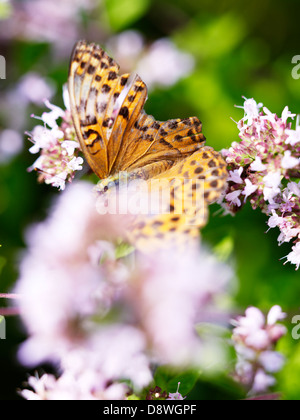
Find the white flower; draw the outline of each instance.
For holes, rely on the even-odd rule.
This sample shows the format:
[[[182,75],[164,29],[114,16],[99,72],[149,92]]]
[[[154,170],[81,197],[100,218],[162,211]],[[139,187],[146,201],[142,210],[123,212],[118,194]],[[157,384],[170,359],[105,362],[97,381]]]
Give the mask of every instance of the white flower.
[[[287,315],[286,314],[282,312],[282,308],[278,305],[274,305],[270,310],[267,319],[267,324],[271,326],[276,324],[277,322],[282,320],[286,318]]]
[[[39,169],[39,181],[64,190],[66,182],[72,182],[75,176],[75,171],[82,170],[83,159],[77,157],[80,146],[78,142],[73,140],[76,139],[75,130],[72,122],[70,112],[64,111],[60,108],[53,105],[48,101],[45,101],[46,106],[52,111],[43,114],[42,118],[34,117],[44,122],[44,126],[36,126],[30,134],[33,145],[30,149],[31,154],[41,152],[41,156],[29,169],[30,172],[34,169]],[[64,102],[68,107],[68,95],[64,92]],[[63,124],[58,125],[58,118],[62,118]]]
[[[235,183],[240,184],[244,182],[241,177],[241,176],[243,172],[243,167],[240,167],[240,168],[233,171],[229,171],[229,174],[228,181],[231,181]]]
[[[286,220],[282,217],[278,216],[274,209],[273,211],[272,209],[272,215],[269,219],[268,221],[268,225],[270,228],[274,228],[278,226],[280,227],[285,221]]]
[[[47,128],[44,127],[39,125],[35,127],[32,133],[32,140],[34,144],[30,149],[29,148],[30,153],[34,154],[39,153],[40,150],[47,147],[52,143],[56,141],[56,138],[53,132]]]
[[[275,116],[276,114],[271,113],[271,112],[268,108],[264,107],[263,110],[266,115],[261,119],[265,119],[273,123],[274,124],[276,123]]]
[[[253,98],[251,99],[247,99],[245,98],[244,106],[241,108],[244,108],[245,114],[245,118],[244,116],[243,121],[248,121],[248,126],[252,125],[254,119],[259,117],[260,108],[264,105],[262,104],[257,104],[257,103]]]
[[[254,162],[250,165],[250,169],[253,171],[262,172],[266,170],[267,169],[266,165],[263,164],[261,158],[258,156],[257,156]]]
[[[75,157],[67,164],[68,168],[74,171],[82,170],[83,167],[82,166],[84,162],[83,158],[79,157]]]
[[[197,365],[205,363],[206,356],[204,347],[210,345],[210,352],[214,350],[214,343],[208,343],[200,340],[195,334],[195,324],[204,318],[210,301],[212,305],[211,297],[222,293],[231,275],[230,269],[225,265],[221,266],[203,249],[202,253],[190,252],[178,258],[174,258],[173,262],[170,266],[170,255],[177,255],[171,251],[158,253],[153,259],[140,261],[144,272],[143,277],[143,286],[136,287],[131,293],[130,307],[136,307],[135,311],[138,311],[142,326],[147,333],[148,340],[152,345],[152,354],[158,360],[175,365],[180,365],[188,363],[196,363]],[[188,284],[182,281],[182,278],[189,278]]]
[[[233,339],[238,358],[238,362],[236,366],[236,371],[238,379],[242,384],[249,385],[253,383],[253,387],[250,393],[257,393],[264,392],[275,383],[273,377],[269,376],[266,372],[274,373],[279,371],[283,367],[284,361],[284,357],[273,350],[274,346],[282,336],[286,334],[287,330],[283,325],[277,324],[278,321],[284,319],[286,315],[282,311],[280,306],[277,305],[271,308],[267,317],[267,324],[264,314],[257,308],[251,307],[246,310],[246,316],[238,318],[237,321],[232,322],[236,327],[233,332]]]
[[[267,201],[272,202],[274,197],[281,192],[279,187],[281,182],[282,176],[280,172],[279,171],[277,172],[271,172],[263,178],[263,181],[265,185],[263,192],[265,201]]]
[[[293,238],[298,236],[300,233],[299,228],[295,228],[291,227],[288,223],[288,225],[284,226],[281,227],[281,233],[278,238],[278,241],[281,246],[282,243],[289,242],[293,239]]]
[[[291,152],[292,151],[289,150],[285,151],[284,156],[281,162],[281,166],[285,169],[291,169],[299,165],[300,161],[300,159],[295,157],[291,156]]]
[[[247,336],[248,334],[253,332],[259,330],[264,327],[265,323],[265,318],[262,312],[257,308],[253,307],[249,307],[245,312],[246,316],[244,317],[240,317],[237,322],[233,321],[237,326],[234,331],[234,334],[239,334],[243,336]]]
[[[276,189],[268,187],[265,187],[263,192],[265,201],[270,201],[268,202],[273,203],[274,199],[274,197],[280,193],[280,189],[278,188]]]
[[[270,342],[269,335],[266,330],[261,329],[256,331],[255,331],[248,335],[245,339],[245,343],[247,346],[255,348],[257,350],[262,350],[266,348],[269,344]]]
[[[75,375],[71,372],[65,372],[57,380],[54,375],[44,375],[40,378],[34,377],[30,377],[27,384],[34,390],[32,391],[26,389],[20,392],[21,396],[27,400],[69,400],[73,401],[84,400],[121,400],[125,399],[126,392],[128,392],[128,387],[124,384],[117,384],[107,385],[105,379],[98,375],[95,372],[87,370],[78,375]]]
[[[246,346],[253,348],[257,350],[261,350],[267,347],[269,343],[269,337],[267,332],[264,328],[265,324],[265,318],[263,314],[259,309],[254,307],[250,307],[245,311],[246,317],[240,317],[237,322],[233,322],[236,326],[233,332],[234,334],[234,338],[243,337]]]
[[[75,150],[79,148],[80,147],[78,142],[69,140],[65,140],[61,145],[62,148],[66,149],[68,156],[72,156],[74,154]]]
[[[246,179],[245,182],[246,182],[246,186],[242,193],[244,196],[245,194],[245,200],[258,189],[258,187],[257,185],[253,185],[249,179]]]
[[[46,184],[51,185],[58,188],[62,191],[65,189],[66,185],[66,179],[68,175],[68,173],[66,172],[62,172],[58,175],[56,175],[50,178],[47,178],[45,181]]]
[[[284,123],[286,123],[288,118],[290,118],[295,119],[293,118],[297,115],[296,114],[292,114],[289,110],[288,106],[286,106],[283,111],[282,113],[282,117],[281,118]]]
[[[292,252],[287,256],[287,262],[289,262],[292,264],[296,265],[297,270],[299,269],[300,263],[300,242],[299,242],[292,248]]]
[[[297,126],[296,130],[286,130],[286,135],[287,133],[288,137],[286,141],[286,143],[292,145],[290,146],[294,146],[300,142],[300,126]]]
[[[263,370],[264,369],[260,369],[256,374],[253,386],[251,390],[251,394],[256,394],[264,392],[270,387],[275,385],[276,384],[276,380],[271,376],[266,374]]]
[[[241,205],[241,199],[240,201],[239,197],[242,191],[238,190],[236,191],[235,191],[226,195],[226,199],[232,206],[232,204],[237,206],[240,207]]]
[[[46,112],[42,114],[42,121],[44,121],[50,128],[54,128],[57,127],[57,120],[64,117],[65,113],[61,108],[52,104],[47,100],[46,99],[45,104],[51,111],[47,113]]]

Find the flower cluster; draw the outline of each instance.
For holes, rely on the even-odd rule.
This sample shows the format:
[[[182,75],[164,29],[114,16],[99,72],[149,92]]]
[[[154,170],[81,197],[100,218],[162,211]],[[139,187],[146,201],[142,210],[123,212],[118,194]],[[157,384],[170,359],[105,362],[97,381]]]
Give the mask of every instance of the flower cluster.
[[[15,292],[22,296],[20,307],[23,320],[29,332],[29,338],[21,347],[19,357],[23,364],[32,367],[47,361],[59,364],[61,375],[58,379],[48,375],[29,379],[33,391],[23,391],[24,398],[60,399],[124,399],[132,390],[136,393],[148,386],[153,380],[151,366],[169,364],[179,367],[205,364],[206,353],[213,354],[208,348],[209,343],[196,332],[195,324],[208,319],[213,320],[214,314],[225,314],[219,307],[218,299],[225,293],[232,274],[228,267],[215,261],[206,251],[193,250],[182,255],[173,250],[147,256],[133,253],[122,241],[128,228],[128,215],[98,215],[91,185],[80,182],[71,185],[60,198],[50,218],[30,229],[27,235],[28,251],[20,266],[21,275]],[[179,392],[168,397],[180,398]]]
[[[271,113],[265,106],[261,112],[262,104],[258,104],[252,99],[247,99],[244,104],[245,116],[238,124],[241,139],[240,143],[234,142],[229,150],[223,150],[223,154],[229,167],[228,189],[225,195],[225,207],[229,212],[236,213],[248,199],[254,209],[259,208],[269,216],[268,224],[270,228],[278,227],[280,229],[279,244],[293,240],[295,245],[291,254],[286,258],[299,268],[300,262],[300,251],[299,247],[300,233],[300,185],[299,181],[300,171],[300,127],[297,120],[296,129],[292,129],[292,123],[287,121],[295,117],[286,106],[281,117]]]
[[[82,170],[83,158],[77,156],[80,150],[80,146],[77,140],[74,127],[69,109],[69,103],[66,89],[64,95],[64,100],[67,110],[63,110],[47,101],[45,101],[45,105],[50,109],[50,112],[44,113],[40,119],[44,122],[44,126],[36,126],[30,134],[33,145],[30,149],[31,154],[36,154],[40,152],[40,156],[36,161],[29,169],[29,171],[36,170],[39,172],[39,181],[57,187],[61,190],[65,189],[66,182],[72,182],[76,171]],[[58,119],[63,119],[60,124]]]
[[[270,311],[266,319],[262,312],[255,307],[251,307],[246,310],[245,317],[240,317],[232,323],[235,327],[233,333],[233,339],[235,348],[238,358],[238,362],[236,366],[235,378],[248,389],[251,395],[266,392],[271,386],[275,385],[276,381],[272,374],[280,371],[284,363],[284,357],[273,349],[280,338],[286,334],[286,328],[277,322],[284,319],[286,315],[284,314],[279,306],[274,306]]]

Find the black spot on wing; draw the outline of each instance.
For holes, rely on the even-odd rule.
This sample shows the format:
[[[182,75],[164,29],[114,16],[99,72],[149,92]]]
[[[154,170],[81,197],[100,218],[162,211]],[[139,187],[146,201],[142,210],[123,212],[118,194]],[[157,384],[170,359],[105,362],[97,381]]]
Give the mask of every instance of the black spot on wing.
[[[109,82],[111,80],[115,80],[117,77],[117,73],[114,71],[110,71],[108,77]]]
[[[119,114],[119,115],[123,116],[124,119],[128,119],[129,117],[129,110],[127,106],[124,106],[120,109]]]

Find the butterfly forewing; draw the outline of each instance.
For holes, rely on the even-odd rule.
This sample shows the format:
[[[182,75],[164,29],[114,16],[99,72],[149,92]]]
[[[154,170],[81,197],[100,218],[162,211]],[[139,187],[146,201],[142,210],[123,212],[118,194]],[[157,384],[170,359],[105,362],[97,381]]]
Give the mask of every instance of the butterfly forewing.
[[[75,48],[71,61],[69,77],[69,89],[72,115],[78,138],[89,164],[93,170],[101,179],[109,176],[108,145],[110,125],[113,118],[113,109],[118,96],[116,93],[118,82],[118,76],[119,66],[99,47],[93,44],[88,46],[85,42],[79,42]]]

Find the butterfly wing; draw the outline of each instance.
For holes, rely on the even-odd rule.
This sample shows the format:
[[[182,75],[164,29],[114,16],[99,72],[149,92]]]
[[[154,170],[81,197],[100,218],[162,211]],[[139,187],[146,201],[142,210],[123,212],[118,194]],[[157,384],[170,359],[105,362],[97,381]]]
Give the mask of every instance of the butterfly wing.
[[[109,164],[108,161],[108,137],[107,132],[108,126],[100,123],[108,120],[112,115],[112,111],[114,99],[114,92],[117,87],[117,81],[112,75],[117,73],[119,69],[118,65],[108,57],[106,53],[94,44],[88,45],[84,42],[80,42],[76,45],[71,59],[68,82],[72,117],[76,131],[81,147],[92,170],[101,178],[107,176]]]
[[[100,179],[104,178],[122,171],[130,171],[140,168],[148,167],[159,162],[165,162],[164,167],[170,167],[176,162],[190,155],[203,146],[205,139],[202,133],[202,123],[196,118],[180,119],[163,122],[156,121],[152,116],[148,116],[143,110],[144,105],[147,98],[147,89],[145,84],[137,75],[129,82],[129,74],[119,75],[119,66],[97,45],[80,42],[76,46],[71,60],[69,76],[69,89],[72,114],[77,135],[84,153],[90,166]],[[144,177],[151,177],[152,169],[148,174],[144,169]]]
[[[92,169],[101,180],[122,171],[127,171],[154,183],[150,188],[155,192],[162,190],[163,195],[170,198],[165,212],[145,217],[139,216],[133,226],[130,236],[138,246],[144,242],[147,248],[155,239],[159,243],[169,243],[179,239],[183,242],[198,238],[198,230],[207,222],[207,206],[218,198],[226,185],[227,173],[226,166],[220,154],[205,145],[205,139],[202,133],[202,123],[195,117],[182,120],[178,119],[165,122],[160,122],[149,116],[143,110],[147,95],[147,87],[138,75],[130,81],[130,74],[119,75],[119,66],[97,45],[79,42],[76,46],[71,60],[69,78],[69,89],[72,114],[77,135],[86,158]]]
[[[199,239],[199,229],[206,224],[208,216],[208,205],[216,201],[225,189],[228,175],[225,162],[220,154],[209,147],[204,147],[180,162],[164,173],[148,181],[150,196],[155,200],[157,196],[156,191],[161,188],[160,198],[166,199],[166,203],[160,203],[160,208],[164,208],[163,213],[145,216],[139,215],[134,222],[132,230],[129,235],[129,239],[141,250],[157,249],[166,246],[183,245],[191,244]]]

